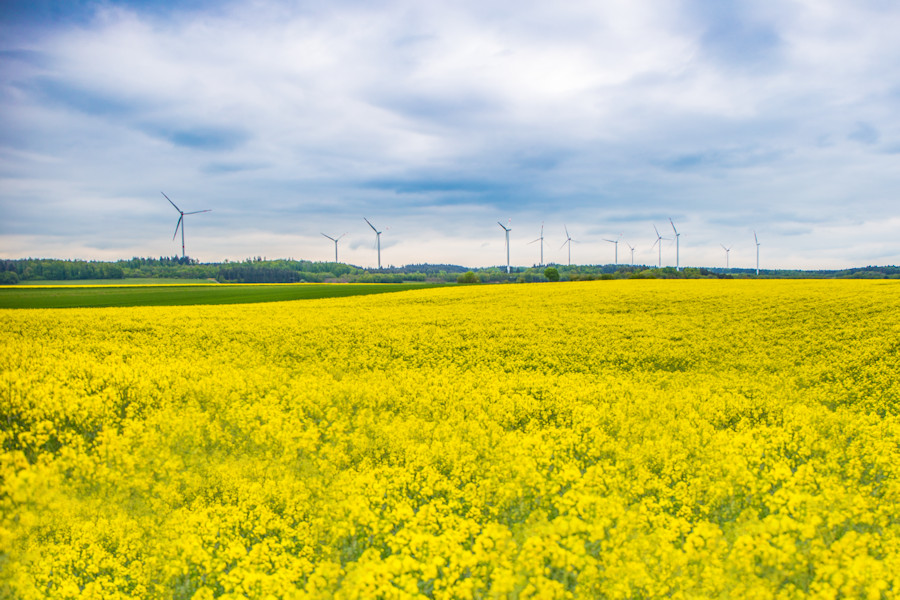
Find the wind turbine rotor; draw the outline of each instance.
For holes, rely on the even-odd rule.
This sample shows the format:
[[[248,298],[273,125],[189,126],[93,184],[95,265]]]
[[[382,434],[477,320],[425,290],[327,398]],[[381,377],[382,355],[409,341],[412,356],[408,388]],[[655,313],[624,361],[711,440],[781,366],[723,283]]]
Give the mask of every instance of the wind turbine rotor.
[[[184,214],[181,210],[168,196],[163,193],[165,192],[161,192],[161,193],[176,209],[177,210],[181,213]]]

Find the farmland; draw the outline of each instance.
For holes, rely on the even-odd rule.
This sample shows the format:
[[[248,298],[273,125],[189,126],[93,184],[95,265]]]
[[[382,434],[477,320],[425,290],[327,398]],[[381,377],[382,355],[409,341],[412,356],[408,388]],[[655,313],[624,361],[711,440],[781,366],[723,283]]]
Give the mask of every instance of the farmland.
[[[322,598],[603,597],[896,598],[900,587],[900,284],[892,281],[659,281],[655,280],[440,288],[387,294],[241,305],[0,310],[0,597],[37,598]]]
[[[287,284],[281,285],[253,284],[245,285],[235,284],[221,285],[205,283],[197,285],[174,284],[134,285],[90,285],[34,286],[0,287],[0,308],[65,308],[98,307],[163,306],[251,303],[352,296],[393,292],[434,287],[435,284],[410,283],[406,284]]]

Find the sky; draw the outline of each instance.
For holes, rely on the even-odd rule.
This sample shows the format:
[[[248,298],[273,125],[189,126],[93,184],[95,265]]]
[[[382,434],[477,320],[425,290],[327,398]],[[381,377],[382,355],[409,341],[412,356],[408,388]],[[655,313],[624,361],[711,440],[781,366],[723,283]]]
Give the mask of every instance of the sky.
[[[729,266],[755,268],[758,235],[761,268],[831,269],[900,263],[900,8],[895,0],[612,0],[556,3],[515,0],[402,1],[382,0],[187,2],[4,0],[0,5],[0,258],[108,259],[181,254],[180,234],[172,239],[179,215],[162,192],[184,211],[212,211],[184,217],[186,253],[204,263],[253,257],[334,260],[334,244],[321,235],[340,236],[339,260],[364,267],[376,266],[375,235],[363,217],[380,229],[382,265],[445,263],[477,267],[506,264],[503,224],[510,226],[510,262],[523,267],[539,263],[543,228],[543,262],[567,263],[566,230],[570,233],[573,264],[622,263],[652,264],[661,259],[654,226],[663,238],[662,265],[709,267]]]

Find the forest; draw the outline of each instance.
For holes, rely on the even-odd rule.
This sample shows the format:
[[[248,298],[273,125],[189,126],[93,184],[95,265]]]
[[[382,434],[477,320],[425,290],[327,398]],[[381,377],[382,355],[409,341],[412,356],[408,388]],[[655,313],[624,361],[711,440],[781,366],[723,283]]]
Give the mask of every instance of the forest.
[[[201,263],[189,257],[173,257],[135,258],[113,262],[33,258],[0,260],[0,285],[12,285],[23,282],[99,280],[158,279],[163,280],[204,279],[221,283],[323,283],[333,282],[366,283],[441,282],[454,283],[520,283],[606,279],[778,278],[783,279],[900,279],[900,266],[871,266],[840,270],[760,270],[758,276],[754,269],[686,268],[612,265],[561,265],[513,267],[508,274],[502,267],[474,268],[444,264],[416,264],[378,269],[369,269],[342,263],[279,259],[274,260],[252,257],[239,262]]]

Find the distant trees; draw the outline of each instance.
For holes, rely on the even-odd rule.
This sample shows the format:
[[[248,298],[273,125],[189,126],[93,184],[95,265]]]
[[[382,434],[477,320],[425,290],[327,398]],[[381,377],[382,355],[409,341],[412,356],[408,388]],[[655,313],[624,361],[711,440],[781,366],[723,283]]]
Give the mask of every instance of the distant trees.
[[[13,282],[14,274],[16,282],[26,280],[75,280],[98,279],[120,279],[124,277],[124,270],[116,263],[93,261],[46,259],[21,259],[17,260],[6,260],[0,261],[0,278],[5,281]]]
[[[515,267],[509,275],[504,268],[493,267],[472,269],[451,265],[420,264],[378,269],[367,269],[341,263],[298,260],[267,260],[261,257],[253,257],[240,262],[202,263],[189,257],[172,256],[155,258],[135,258],[113,262],[48,259],[0,259],[0,284],[7,285],[29,281],[145,278],[174,279],[215,279],[221,282],[248,283],[339,282],[381,283],[424,282],[498,283],[640,278],[757,278],[753,269],[730,269],[685,267],[679,271],[672,267],[657,268],[644,266],[616,265],[552,265],[545,267]],[[835,271],[764,270],[758,276],[765,278],[866,278],[900,279],[900,266],[868,267]]]

